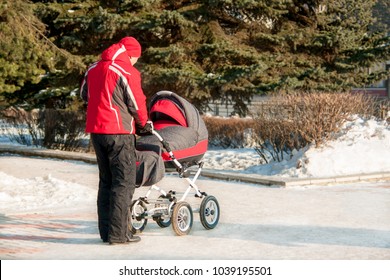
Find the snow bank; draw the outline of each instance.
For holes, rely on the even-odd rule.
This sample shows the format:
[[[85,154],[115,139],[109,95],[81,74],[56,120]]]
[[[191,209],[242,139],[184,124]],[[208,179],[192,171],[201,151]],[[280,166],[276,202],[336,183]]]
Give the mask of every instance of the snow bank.
[[[30,179],[19,179],[1,172],[0,173],[0,212],[9,214],[23,212],[37,211],[59,209],[73,209],[85,206],[86,202],[92,202],[96,200],[96,195],[91,189],[81,185],[52,178],[50,175],[45,177],[37,177]]]
[[[294,152],[292,158],[281,162],[272,162],[268,164],[261,164],[261,158],[255,151],[250,149],[230,150],[216,150],[207,152],[205,158],[205,167],[216,169],[234,170],[247,173],[253,173],[270,176],[295,177],[328,177],[342,175],[350,175],[363,173],[390,172],[390,128],[388,122],[371,119],[366,120],[359,117],[355,116],[353,121],[346,122],[343,126],[341,132],[337,135],[335,140],[328,142],[320,148],[310,147]]]

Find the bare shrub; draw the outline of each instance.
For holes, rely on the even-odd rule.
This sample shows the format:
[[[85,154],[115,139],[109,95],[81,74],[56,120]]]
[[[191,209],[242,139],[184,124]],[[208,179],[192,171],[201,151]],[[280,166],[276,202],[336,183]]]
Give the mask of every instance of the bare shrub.
[[[292,121],[280,120],[277,119],[273,120],[265,120],[260,124],[256,124],[257,131],[261,130],[262,141],[258,141],[258,146],[254,148],[258,154],[268,163],[271,156],[273,160],[280,161],[284,160],[286,155],[291,155],[294,149],[299,150],[305,140],[301,139],[297,134],[290,133],[295,129],[295,125]]]
[[[27,111],[23,109],[14,107],[10,107],[2,112],[2,117],[5,123],[3,129],[8,138],[13,142],[16,142],[23,145],[32,146],[38,146],[42,145],[42,139],[44,134],[43,127],[41,126],[39,121],[40,111],[38,110]]]
[[[3,128],[11,141],[15,141],[18,143],[29,146],[43,146],[47,148],[74,151],[83,149],[88,145],[85,140],[85,120],[84,113],[75,111],[59,110],[50,109],[26,111],[22,109],[13,107],[7,109],[2,113],[2,117],[6,124]]]
[[[45,131],[45,135],[43,145],[48,148],[66,150],[70,151],[74,151],[84,149],[87,144],[85,142],[85,114],[81,112],[75,111],[62,110],[46,109],[43,113],[41,117],[41,122],[44,123]]]
[[[252,146],[257,142],[256,137],[257,137],[254,130],[255,124],[253,119],[227,118],[214,117],[204,116],[203,119],[205,122],[209,135],[209,144],[212,146],[216,146],[226,148],[241,148],[245,147]]]
[[[378,100],[376,110],[376,115],[381,119],[386,120],[389,124],[390,122],[390,99],[380,99],[382,100]]]
[[[375,101],[367,95],[346,93],[341,94],[331,93],[293,93],[293,94],[274,96],[266,103],[259,106],[254,113],[255,125],[255,129],[261,140],[259,145],[255,150],[265,159],[269,154],[276,160],[280,161],[284,159],[286,155],[292,156],[293,149],[298,150],[312,143],[317,147],[333,137],[340,129],[343,123],[348,120],[354,115],[371,116],[375,115]]]

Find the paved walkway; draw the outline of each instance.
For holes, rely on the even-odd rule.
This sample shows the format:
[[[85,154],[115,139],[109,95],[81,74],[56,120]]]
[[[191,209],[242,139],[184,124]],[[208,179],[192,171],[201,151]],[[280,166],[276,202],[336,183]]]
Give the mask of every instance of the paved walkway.
[[[365,174],[349,175],[326,178],[287,178],[271,176],[263,176],[255,174],[245,174],[234,172],[226,172],[217,170],[203,169],[202,172],[202,176],[222,180],[231,180],[249,183],[261,184],[262,185],[292,186],[313,185],[332,184],[349,183],[353,182],[372,181],[390,180],[390,172],[373,173]],[[74,152],[70,152],[37,148],[7,145],[0,145],[0,153],[10,153],[28,156],[35,156],[73,160],[78,160],[90,163],[96,163],[96,158],[94,154]]]
[[[101,242],[98,236],[96,210],[97,167],[93,164],[85,165],[75,161],[49,160],[42,156],[66,158],[73,160],[76,153],[68,153],[30,149],[14,151],[9,147],[6,152],[3,147],[2,152],[24,153],[40,157],[18,157],[3,155],[0,160],[3,172],[17,178],[26,178],[16,161],[23,160],[23,168],[31,174],[41,177],[51,176],[60,180],[76,182],[83,188],[87,188],[93,199],[86,201],[81,205],[70,205],[64,201],[52,208],[26,211],[22,210],[0,214],[0,259],[5,260],[21,259],[56,260],[69,259],[174,260],[211,260],[262,260],[390,260],[390,181],[346,184],[298,186],[269,186],[225,180],[211,180],[203,177],[197,182],[200,189],[217,198],[221,208],[221,217],[217,227],[211,230],[205,230],[200,222],[199,213],[194,213],[194,222],[191,232],[185,236],[176,236],[171,227],[161,228],[150,219],[142,235],[142,242],[125,246],[109,246]],[[180,192],[187,187],[183,179],[168,174],[162,181],[160,186],[167,190],[173,189]],[[199,206],[199,198],[192,197],[187,200],[195,208]],[[143,196],[147,189],[138,187],[134,197]],[[82,154],[84,161],[92,160],[93,156]]]
[[[194,212],[194,223],[190,233],[185,236],[176,236],[172,228],[161,228],[152,220],[148,220],[148,224],[141,235],[142,242],[123,246],[109,246],[100,241],[97,229],[96,204],[95,199],[86,201],[83,207],[61,202],[54,208],[5,213],[0,214],[0,259],[5,260],[21,259],[26,260],[118,260],[193,260],[381,260],[390,260],[390,183],[299,187],[266,187],[254,184],[201,179],[197,182],[203,191],[217,198],[221,208],[221,217],[216,229],[207,230],[201,225],[198,212]],[[69,176],[73,170],[80,169],[72,178],[79,182],[84,178],[79,187],[91,188],[91,196],[96,197],[96,183],[91,178],[97,178],[97,173],[75,162],[67,164],[66,168],[61,170],[62,176]],[[14,160],[23,160],[25,167],[39,176],[47,176],[46,172],[51,172],[54,179],[58,177],[53,171],[58,169],[62,161],[14,157]],[[183,180],[175,176],[166,176],[162,181],[162,187],[167,190],[172,187],[180,193],[184,189]],[[187,201],[195,208],[201,203],[197,198],[189,197]],[[134,197],[144,196],[147,188],[138,188]],[[17,177],[17,169],[10,173],[7,169],[7,174]],[[50,164],[51,170],[45,171]]]

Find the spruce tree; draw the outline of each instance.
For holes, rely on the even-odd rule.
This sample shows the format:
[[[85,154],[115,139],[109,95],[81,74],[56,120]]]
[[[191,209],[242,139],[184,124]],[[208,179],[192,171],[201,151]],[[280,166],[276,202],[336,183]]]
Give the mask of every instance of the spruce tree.
[[[60,70],[61,76],[49,75],[50,86],[61,85],[65,96],[78,87],[85,66],[98,59],[102,51],[125,36],[135,36],[143,47],[143,54],[138,64],[143,76],[144,91],[149,96],[160,90],[172,90],[185,97],[202,109],[212,100],[225,100],[233,103],[237,113],[244,114],[246,110],[245,103],[255,95],[291,90],[312,91],[342,91],[379,81],[389,74],[384,71],[368,72],[369,67],[390,59],[388,29],[381,27],[372,15],[373,9],[381,0],[313,0],[309,1],[285,0],[126,0],[115,1],[78,0],[51,1],[32,1],[34,15],[42,21],[46,28],[44,34],[55,46],[71,55],[65,62],[75,57],[82,57],[82,64],[68,68],[58,65],[56,69]],[[38,69],[44,69],[35,60]],[[40,54],[40,59],[47,57]]]
[[[10,105],[22,105],[28,109],[45,106],[48,107],[55,107],[55,102],[62,99],[65,106],[69,93],[74,87],[74,79],[78,78],[85,66],[77,57],[71,55],[64,49],[58,47],[47,37],[46,26],[39,17],[35,6],[32,2],[19,0],[9,1],[1,0],[0,5],[0,92]]]

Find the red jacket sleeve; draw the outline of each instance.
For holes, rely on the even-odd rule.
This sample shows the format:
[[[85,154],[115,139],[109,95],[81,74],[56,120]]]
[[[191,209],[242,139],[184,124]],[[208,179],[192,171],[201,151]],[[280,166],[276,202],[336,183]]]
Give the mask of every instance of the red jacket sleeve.
[[[128,83],[129,85],[128,94],[130,98],[128,104],[127,103],[129,110],[134,118],[135,122],[137,128],[143,128],[148,120],[148,115],[146,103],[146,97],[143,92],[141,84],[141,76],[138,70],[132,67],[131,75],[128,75]]]

